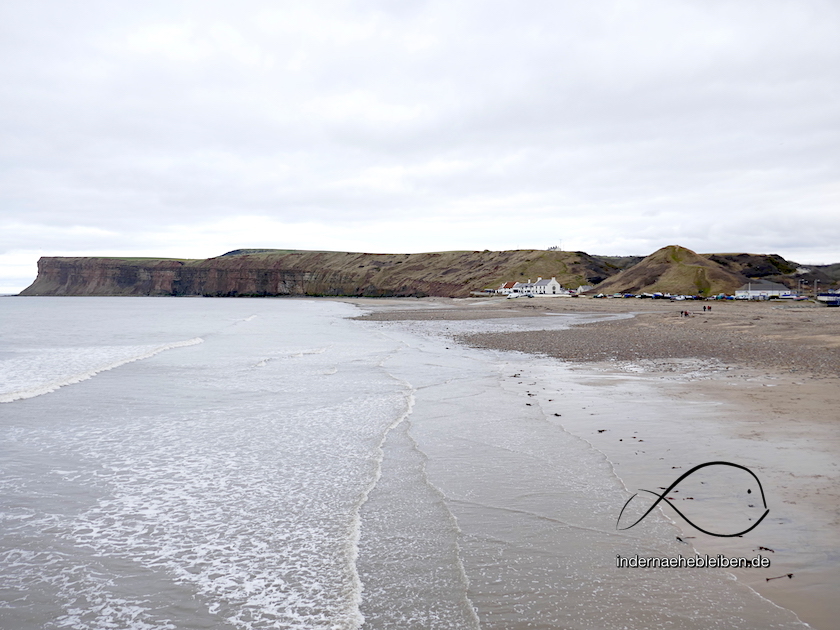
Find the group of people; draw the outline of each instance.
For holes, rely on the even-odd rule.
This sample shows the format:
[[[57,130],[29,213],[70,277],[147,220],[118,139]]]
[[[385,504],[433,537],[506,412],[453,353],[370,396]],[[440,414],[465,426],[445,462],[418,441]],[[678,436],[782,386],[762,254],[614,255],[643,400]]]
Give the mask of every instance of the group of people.
[[[684,310],[680,313],[681,317],[690,317],[691,315],[692,314],[688,311]],[[703,310],[704,312],[711,311],[712,308],[711,305],[703,305]]]

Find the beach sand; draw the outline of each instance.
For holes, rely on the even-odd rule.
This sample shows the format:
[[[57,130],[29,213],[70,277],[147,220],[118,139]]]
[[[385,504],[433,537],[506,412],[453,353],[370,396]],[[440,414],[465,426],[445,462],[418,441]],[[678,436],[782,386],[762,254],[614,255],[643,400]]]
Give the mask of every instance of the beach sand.
[[[385,321],[472,320],[562,314],[624,317],[582,324],[566,330],[541,330],[461,335],[457,340],[476,347],[541,355],[559,359],[575,367],[576,382],[533,392],[532,382],[551,383],[550,368],[541,360],[512,384],[547,414],[563,414],[563,426],[604,453],[629,490],[671,483],[680,471],[674,462],[686,462],[685,467],[713,458],[745,464],[762,478],[770,513],[760,527],[744,538],[713,538],[699,533],[674,516],[688,543],[701,553],[753,556],[760,550],[772,559],[772,567],[764,571],[729,571],[768,599],[791,610],[816,629],[834,628],[840,615],[840,600],[835,596],[840,582],[840,392],[840,310],[800,303],[674,302],[632,299],[542,298],[509,300],[489,298],[459,300],[430,298],[418,299],[349,300],[371,312],[362,319]],[[627,392],[651,391],[650,405],[643,395],[621,403],[624,385]]]

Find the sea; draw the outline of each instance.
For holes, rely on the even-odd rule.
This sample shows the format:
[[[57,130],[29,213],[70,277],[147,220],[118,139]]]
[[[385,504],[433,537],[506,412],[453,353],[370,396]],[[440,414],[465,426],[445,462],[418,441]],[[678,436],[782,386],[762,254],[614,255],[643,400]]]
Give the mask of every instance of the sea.
[[[689,555],[672,520],[657,511],[632,530],[617,530],[617,515],[631,494],[616,465],[592,442],[564,425],[564,413],[582,415],[579,378],[564,364],[523,354],[467,348],[456,341],[457,333],[564,328],[581,316],[435,322],[375,322],[354,320],[365,308],[327,299],[9,297],[0,299],[0,627],[7,629],[434,629],[680,629],[804,628],[794,614],[763,598],[722,569],[617,569],[616,557]]]

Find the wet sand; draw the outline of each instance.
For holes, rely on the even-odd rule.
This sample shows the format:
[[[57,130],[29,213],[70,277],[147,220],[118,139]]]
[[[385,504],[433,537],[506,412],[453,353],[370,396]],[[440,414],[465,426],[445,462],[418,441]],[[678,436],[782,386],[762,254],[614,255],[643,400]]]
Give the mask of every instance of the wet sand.
[[[805,304],[672,302],[631,299],[544,298],[449,300],[435,298],[422,300],[353,300],[371,312],[364,320],[472,320],[559,314],[617,314],[626,319],[587,323],[568,329],[462,335],[458,341],[486,349],[530,353],[560,359],[576,367],[590,397],[575,414],[558,407],[558,391],[532,392],[523,380],[523,397],[542,406],[547,414],[563,413],[564,426],[605,453],[629,488],[646,487],[659,462],[713,453],[721,459],[745,463],[764,479],[771,514],[749,537],[728,539],[705,537],[675,519],[698,552],[753,556],[760,545],[774,562],[768,572],[731,571],[768,599],[795,612],[815,628],[833,628],[840,613],[836,592],[840,582],[840,447],[840,310]],[[605,392],[625,381],[644,384],[674,402],[673,421],[668,421],[668,409],[651,410],[649,422],[637,413],[631,427],[626,413]],[[551,381],[540,361],[524,379]],[[767,577],[791,573],[794,577],[767,581]]]

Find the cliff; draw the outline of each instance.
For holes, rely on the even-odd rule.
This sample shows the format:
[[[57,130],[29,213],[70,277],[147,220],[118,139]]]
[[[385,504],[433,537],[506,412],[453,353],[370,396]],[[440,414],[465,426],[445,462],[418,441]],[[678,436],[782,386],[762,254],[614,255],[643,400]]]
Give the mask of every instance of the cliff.
[[[249,296],[310,295],[349,296],[430,296],[464,297],[474,290],[497,287],[504,281],[555,277],[564,287],[575,288],[583,284],[595,284],[619,271],[619,266],[581,252],[530,250],[496,251],[455,251],[413,254],[385,254],[284,250],[237,250],[215,258],[200,260],[126,258],[82,258],[44,257],[39,260],[37,279],[20,295]]]
[[[795,289],[800,279],[827,288],[840,277],[840,265],[801,267],[776,255],[750,254],[699,254],[674,244],[645,257],[592,256],[587,253],[537,250],[486,251],[455,251],[409,254],[389,254],[257,249],[237,250],[205,260],[138,258],[80,258],[46,257],[39,260],[37,279],[20,295],[247,296],[315,295],[336,296],[425,296],[464,297],[477,290],[498,287],[502,282],[555,277],[566,288],[597,284],[594,292],[661,292],[708,295],[722,292],[730,293],[750,279],[759,278],[781,282]]]

